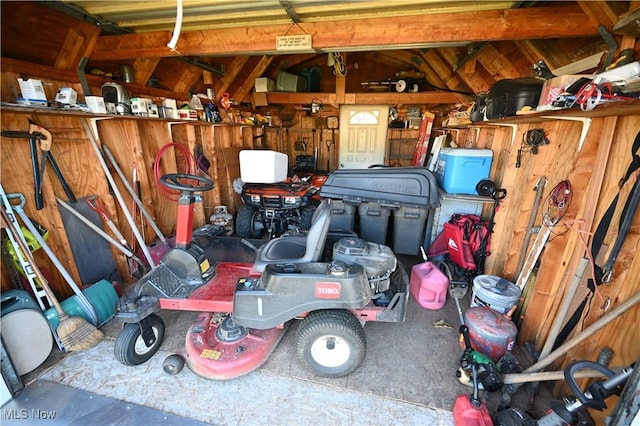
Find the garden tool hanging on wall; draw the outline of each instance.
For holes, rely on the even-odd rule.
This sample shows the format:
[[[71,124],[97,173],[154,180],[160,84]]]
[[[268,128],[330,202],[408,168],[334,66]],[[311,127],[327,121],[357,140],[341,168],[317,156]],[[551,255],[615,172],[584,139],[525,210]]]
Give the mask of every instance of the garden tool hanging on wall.
[[[21,131],[2,131],[1,135],[6,137],[15,138],[24,138],[29,139],[32,164],[32,168],[34,180],[35,200],[36,209],[39,210],[44,207],[43,194],[43,181],[47,163],[50,163],[52,168],[58,179],[69,201],[74,203],[77,201],[70,187],[62,174],[58,165],[50,151],[52,143],[52,137],[50,132],[46,129],[36,124],[29,120],[29,129],[27,132]],[[41,154],[40,159],[38,153],[38,141]]]

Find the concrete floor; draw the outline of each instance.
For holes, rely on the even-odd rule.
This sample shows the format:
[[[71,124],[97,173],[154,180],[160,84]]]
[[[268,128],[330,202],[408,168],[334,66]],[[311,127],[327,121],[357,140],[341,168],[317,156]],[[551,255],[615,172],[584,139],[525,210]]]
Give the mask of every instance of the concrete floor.
[[[101,344],[85,352],[62,354],[56,351],[42,367],[26,376],[27,386],[14,400],[3,406],[3,423],[26,424],[14,419],[7,419],[7,413],[54,410],[58,413],[58,424],[135,425],[149,422],[151,413],[155,413],[157,423],[235,425],[244,424],[291,425],[323,424],[336,425],[368,424],[429,425],[453,425],[452,409],[456,396],[470,393],[472,389],[459,383],[456,376],[461,350],[458,341],[459,320],[454,300],[449,297],[444,309],[427,311],[410,298],[405,322],[398,323],[367,323],[365,329],[368,351],[363,365],[349,376],[335,379],[317,377],[298,361],[294,352],[294,339],[297,322],[293,323],[272,355],[260,369],[241,378],[223,382],[206,380],[185,369],[175,377],[165,374],[162,369],[164,358],[182,348],[186,331],[197,314],[188,312],[161,312],[167,326],[164,342],[160,351],[147,363],[134,367],[123,366],[114,359],[112,346],[121,326],[113,321],[102,327],[107,337]],[[422,259],[405,255],[400,259],[407,270]],[[51,400],[52,394],[58,397],[70,392],[78,393],[75,398]],[[50,419],[30,418],[35,423],[54,424]],[[463,308],[469,306],[468,295],[462,300]],[[44,390],[59,386],[59,391]]]

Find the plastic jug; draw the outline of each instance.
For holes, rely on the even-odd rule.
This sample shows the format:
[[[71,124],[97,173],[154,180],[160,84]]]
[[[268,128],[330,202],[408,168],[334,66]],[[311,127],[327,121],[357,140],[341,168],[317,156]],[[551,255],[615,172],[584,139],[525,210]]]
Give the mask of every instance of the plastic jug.
[[[435,310],[440,309],[445,305],[449,282],[448,277],[442,273],[436,265],[431,262],[424,262],[413,266],[411,270],[410,285],[410,294],[423,308]]]

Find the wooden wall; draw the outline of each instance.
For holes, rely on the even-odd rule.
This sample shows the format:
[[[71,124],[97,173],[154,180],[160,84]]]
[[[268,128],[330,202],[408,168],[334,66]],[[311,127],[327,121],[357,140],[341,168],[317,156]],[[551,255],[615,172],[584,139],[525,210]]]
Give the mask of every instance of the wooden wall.
[[[578,260],[583,257],[598,223],[618,191],[618,184],[631,161],[631,147],[640,128],[640,107],[634,105],[627,108],[611,108],[588,114],[580,112],[560,113],[547,118],[541,115],[503,120],[496,125],[480,123],[452,133],[453,140],[475,140],[474,146],[493,149],[494,155],[492,178],[498,186],[507,190],[507,196],[500,204],[495,216],[495,227],[491,242],[491,253],[486,262],[486,273],[504,277],[515,282],[518,277],[517,265],[524,242],[528,221],[534,202],[536,184],[541,176],[546,176],[547,182],[534,224],[540,227],[550,191],[561,181],[569,180],[573,193],[573,198],[564,218],[555,226],[525,289],[524,310],[518,310],[515,320],[519,327],[518,342],[523,348],[525,342],[533,342],[538,351],[542,349],[576,271]],[[572,336],[577,334],[640,290],[640,215],[636,212],[631,229],[614,266],[615,273],[610,283],[600,286]],[[547,369],[562,369],[575,360],[596,360],[601,348],[607,347],[615,353],[610,366],[628,365],[640,357],[640,330],[636,325],[640,320],[640,307],[636,306],[579,344]],[[537,155],[523,153],[520,168],[515,167],[517,155],[524,134],[531,129],[542,129],[550,143],[540,147]],[[603,243],[610,248],[617,235],[619,208]],[[584,278],[571,305],[569,316],[588,292]],[[592,120],[588,132],[581,143],[582,123],[575,118]],[[622,189],[623,201],[638,175],[637,171]],[[561,381],[554,391],[558,397],[568,392]],[[601,421],[604,413],[593,411],[592,415]],[[585,276],[592,277],[592,266],[588,266]],[[606,402],[610,408],[616,403],[614,398]],[[490,214],[489,207],[485,207],[485,217]],[[536,235],[531,237],[531,245]]]

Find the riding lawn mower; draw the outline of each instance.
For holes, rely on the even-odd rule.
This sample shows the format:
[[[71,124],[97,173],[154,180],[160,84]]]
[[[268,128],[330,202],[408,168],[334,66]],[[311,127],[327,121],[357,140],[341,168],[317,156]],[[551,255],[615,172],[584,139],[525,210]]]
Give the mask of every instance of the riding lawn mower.
[[[222,240],[234,242],[236,248],[251,245],[247,240],[233,237],[209,236],[201,230],[192,231],[194,203],[200,198],[200,193],[212,189],[215,184],[206,177],[183,174],[166,174],[159,180],[167,187],[179,191],[176,243],[163,257],[159,264],[126,290],[119,302],[116,318],[125,324],[115,343],[115,358],[124,365],[139,365],[150,359],[161,346],[166,325],[158,313],[162,310],[181,310],[201,312],[186,332],[185,347],[180,353],[169,356],[164,363],[165,373],[176,374],[187,364],[194,373],[209,379],[226,380],[247,374],[263,364],[279,342],[293,319],[301,319],[296,336],[296,351],[298,358],[319,376],[340,377],[355,371],[365,359],[366,343],[363,325],[366,321],[398,322],[404,320],[408,294],[408,276],[388,246],[364,241],[352,233],[330,231],[331,200],[327,198],[321,201],[312,215],[308,232],[295,232],[269,240],[258,248],[253,261],[239,263],[208,252],[210,247],[219,247]]]

